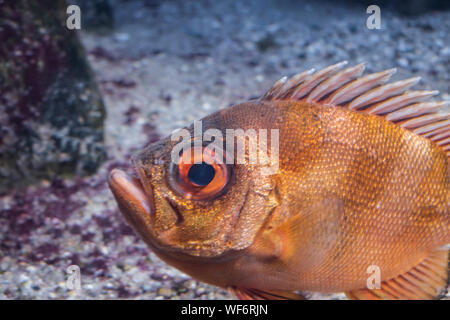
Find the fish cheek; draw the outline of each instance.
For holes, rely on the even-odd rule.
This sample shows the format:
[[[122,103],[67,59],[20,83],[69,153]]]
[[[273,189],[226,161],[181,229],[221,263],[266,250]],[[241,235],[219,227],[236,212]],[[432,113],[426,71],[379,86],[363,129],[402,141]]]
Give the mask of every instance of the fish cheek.
[[[252,245],[258,233],[264,225],[274,210],[280,203],[280,195],[276,186],[276,180],[271,176],[262,176],[258,174],[258,170],[253,172],[247,172],[246,178],[248,177],[242,207],[237,215],[230,221],[231,227],[229,238],[229,244],[233,249],[237,250],[246,248]]]
[[[166,186],[160,185],[156,188],[155,197],[156,208],[152,228],[154,231],[157,242],[167,249],[172,249],[181,250],[185,253],[192,256],[215,256],[227,249],[226,240],[226,236],[229,231],[229,225],[228,221],[233,212],[239,209],[240,204],[237,201],[237,195],[231,195],[212,201],[194,201],[183,198],[174,194]]]
[[[183,212],[184,220],[176,229],[173,236],[176,236],[177,241],[187,249],[196,247],[206,255],[215,255],[225,250],[226,248],[224,241],[227,231],[226,218],[219,209],[212,206],[209,208],[195,209],[188,212]]]
[[[155,232],[160,233],[166,232],[174,227],[182,219],[178,212],[171,206],[168,200],[163,197],[159,196],[155,196],[155,207],[156,207],[153,224],[154,226]]]

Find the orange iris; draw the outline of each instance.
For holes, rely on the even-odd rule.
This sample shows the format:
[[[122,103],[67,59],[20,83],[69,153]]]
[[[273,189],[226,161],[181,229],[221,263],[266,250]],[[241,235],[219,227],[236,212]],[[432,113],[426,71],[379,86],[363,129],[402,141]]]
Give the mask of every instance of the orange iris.
[[[202,147],[201,151],[193,148],[188,152],[182,154],[179,165],[174,165],[172,176],[174,181],[172,185],[177,192],[187,199],[202,200],[212,199],[221,193],[229,181],[230,171],[229,167],[224,163],[224,159],[220,159],[216,156],[215,151],[205,147]]]

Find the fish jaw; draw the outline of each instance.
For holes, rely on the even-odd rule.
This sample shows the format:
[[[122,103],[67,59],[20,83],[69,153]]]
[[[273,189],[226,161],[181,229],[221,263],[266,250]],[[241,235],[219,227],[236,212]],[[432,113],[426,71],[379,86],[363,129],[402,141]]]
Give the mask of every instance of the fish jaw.
[[[131,176],[124,171],[119,169],[114,169],[109,173],[108,182],[109,186],[115,198],[121,212],[127,221],[140,236],[148,243],[148,235],[151,234],[150,225],[152,217],[154,214],[152,195],[148,193],[150,190],[145,191],[140,182],[137,178]]]

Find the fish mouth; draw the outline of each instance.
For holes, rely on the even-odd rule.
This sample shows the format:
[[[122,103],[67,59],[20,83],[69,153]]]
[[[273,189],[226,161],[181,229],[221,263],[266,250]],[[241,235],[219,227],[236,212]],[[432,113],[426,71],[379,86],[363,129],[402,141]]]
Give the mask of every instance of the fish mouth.
[[[121,211],[124,215],[133,225],[137,222],[136,218],[147,220],[154,212],[153,206],[153,202],[151,199],[151,194],[148,194],[149,190],[145,190],[139,178],[135,177],[120,169],[112,169],[108,178],[108,183],[112,192],[115,197]]]

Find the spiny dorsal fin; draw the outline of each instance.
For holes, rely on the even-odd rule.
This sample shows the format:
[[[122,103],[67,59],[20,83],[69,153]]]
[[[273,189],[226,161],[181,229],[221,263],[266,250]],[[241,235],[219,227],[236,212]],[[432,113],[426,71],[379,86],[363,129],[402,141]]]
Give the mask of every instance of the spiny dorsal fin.
[[[309,102],[311,101],[318,100],[347,83],[348,82],[356,79],[361,76],[365,68],[365,64],[362,63],[354,67],[345,69],[325,80],[316,87],[308,96],[306,100]]]
[[[365,288],[345,293],[348,298],[362,300],[421,300],[438,299],[444,297],[448,289],[449,281],[449,249],[442,248],[434,251],[419,264],[407,272],[387,281],[382,281],[379,289],[369,289]]]
[[[450,113],[439,113],[450,101],[430,102],[421,102],[438,94],[436,90],[431,91],[425,90],[409,91],[410,88],[419,82],[420,78],[416,77],[390,83],[386,83],[395,72],[396,68],[362,76],[366,64],[361,64],[341,70],[348,63],[344,61],[317,71],[313,69],[300,73],[289,78],[285,77],[276,82],[261,99],[265,101],[278,100],[293,100],[326,104],[345,107],[351,110],[382,116],[388,121],[393,122],[433,141],[443,148],[450,158]]]

